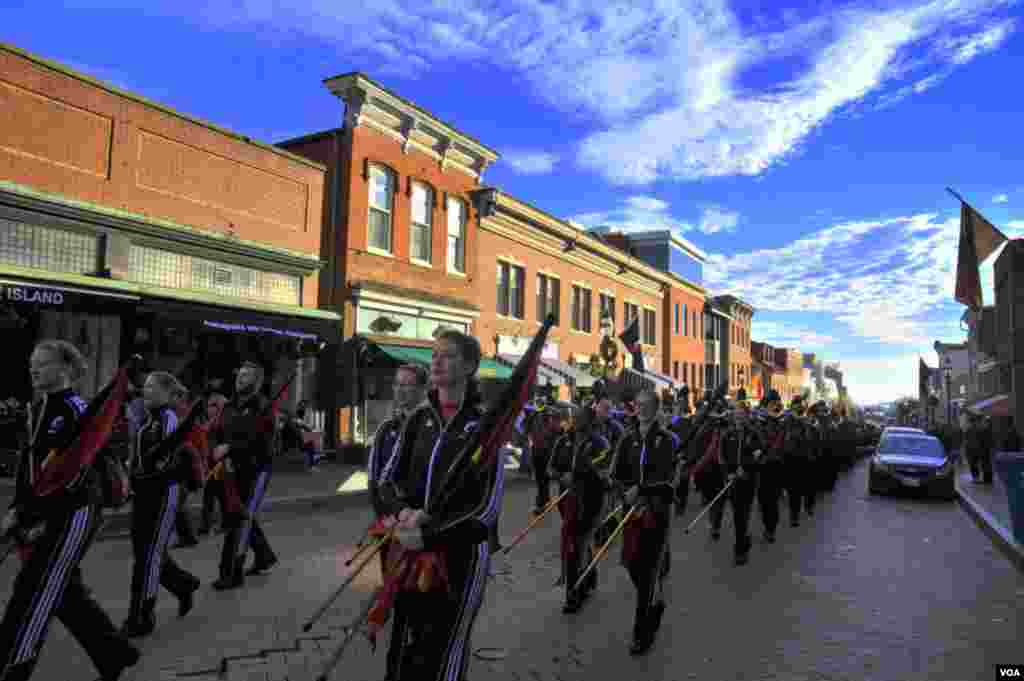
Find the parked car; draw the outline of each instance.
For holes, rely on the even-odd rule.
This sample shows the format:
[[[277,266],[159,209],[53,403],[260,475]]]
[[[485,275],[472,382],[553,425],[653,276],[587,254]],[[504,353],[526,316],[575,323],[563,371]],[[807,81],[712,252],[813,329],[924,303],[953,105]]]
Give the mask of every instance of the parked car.
[[[954,480],[955,476],[955,464],[953,458],[949,456],[939,439],[922,433],[896,432],[887,428],[874,455],[870,460],[868,474],[868,494],[890,493],[901,490],[913,490],[951,500],[955,498]]]
[[[919,428],[899,426],[888,426],[882,432],[883,440],[886,434],[893,434],[900,433],[911,434],[926,435],[925,431]]]

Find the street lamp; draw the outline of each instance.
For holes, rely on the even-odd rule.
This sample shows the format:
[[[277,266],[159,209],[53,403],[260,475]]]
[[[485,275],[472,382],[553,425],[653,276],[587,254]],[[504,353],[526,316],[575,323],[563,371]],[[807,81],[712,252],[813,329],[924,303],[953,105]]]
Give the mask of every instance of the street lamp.
[[[945,358],[944,365],[942,369],[945,380],[946,403],[947,419],[947,425],[951,424],[952,419],[951,400],[951,377],[952,373],[951,358],[947,355]]]

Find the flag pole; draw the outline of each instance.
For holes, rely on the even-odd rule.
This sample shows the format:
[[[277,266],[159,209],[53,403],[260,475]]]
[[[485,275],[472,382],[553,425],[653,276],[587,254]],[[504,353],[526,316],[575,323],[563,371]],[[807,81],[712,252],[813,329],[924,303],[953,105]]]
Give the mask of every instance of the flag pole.
[[[946,191],[954,197],[963,203],[970,205],[964,198],[955,191],[949,187],[946,187]]]

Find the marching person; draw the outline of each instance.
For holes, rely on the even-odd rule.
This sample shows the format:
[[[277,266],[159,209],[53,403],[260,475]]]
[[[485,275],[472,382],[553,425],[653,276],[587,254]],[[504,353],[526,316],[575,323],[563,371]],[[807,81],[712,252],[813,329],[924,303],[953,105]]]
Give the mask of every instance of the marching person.
[[[724,500],[718,497],[726,482],[721,462],[721,454],[724,436],[729,426],[728,413],[724,401],[717,399],[705,401],[706,416],[699,430],[693,439],[693,448],[689,470],[695,489],[701,494],[702,506],[706,507],[716,499],[715,506],[708,511],[711,541],[720,540]]]
[[[181,484],[179,491],[178,507],[175,522],[175,531],[178,539],[173,548],[186,548],[197,546],[199,542],[196,533],[191,512],[188,506],[189,496],[193,491],[198,491],[198,487],[194,490],[189,485]],[[189,446],[196,454],[197,463],[204,466],[208,459],[208,443],[204,433],[197,424],[189,434],[187,441]],[[182,386],[180,395],[175,405],[175,412],[179,423],[187,417],[191,407],[188,391]],[[201,470],[199,480],[201,484],[205,479],[207,470]]]
[[[559,503],[559,510],[562,515],[561,553],[566,589],[566,598],[562,613],[574,613],[579,611],[585,599],[597,587],[597,570],[591,570],[586,583],[579,591],[573,589],[581,571],[593,558],[592,539],[604,504],[605,484],[602,472],[610,465],[610,446],[606,438],[597,433],[594,410],[585,406],[578,413],[573,430],[559,438],[553,447],[549,469],[550,477],[559,481],[561,491],[572,490]]]
[[[595,431],[607,441],[611,452],[615,451],[626,430],[622,423],[616,418],[613,412],[611,400],[603,396],[597,403],[595,409]],[[598,525],[594,533],[593,539],[596,544],[601,545],[605,543],[615,527],[615,518],[610,518],[608,522]]]
[[[397,540],[405,550],[417,552],[437,568],[414,584],[404,583],[395,600],[395,607],[406,615],[393,621],[389,660],[398,660],[391,681],[463,681],[469,658],[469,642],[478,610],[483,602],[491,558],[491,531],[500,509],[504,470],[500,460],[476,473],[474,483],[447,490],[444,485],[451,466],[472,464],[463,460],[465,444],[473,437],[483,415],[481,399],[475,376],[482,354],[477,339],[450,329],[437,335],[431,365],[431,385],[426,402],[409,416],[391,463],[384,469],[380,478],[392,481],[399,493],[384,511],[398,522]],[[446,507],[434,507],[446,498]]]
[[[784,455],[786,489],[791,527],[799,527],[803,510],[809,516],[813,516],[815,491],[813,483],[814,457],[813,444],[806,421],[803,416],[804,411],[803,398],[798,395],[791,402],[790,412],[786,418],[790,435],[787,439],[787,448]]]
[[[392,465],[392,458],[406,422],[415,409],[423,403],[428,389],[428,372],[424,367],[414,364],[404,364],[396,371],[393,383],[394,397],[394,411],[392,416],[378,427],[368,456],[367,469],[369,493],[376,519],[388,515],[388,508],[397,502],[395,489],[388,479],[382,479],[382,472]],[[393,645],[388,650],[386,665],[386,679],[396,678],[402,646]],[[403,607],[396,607],[393,612],[395,633],[405,631],[405,615]],[[389,552],[392,547],[390,541],[381,548],[380,561],[382,577],[386,577]]]
[[[781,495],[785,479],[784,458],[787,445],[786,441],[788,436],[787,424],[784,419],[781,397],[777,390],[771,388],[764,401],[765,413],[762,423],[762,433],[765,440],[765,447],[759,461],[758,470],[757,502],[764,530],[765,541],[769,543],[775,542],[780,513]]]
[[[637,592],[637,600],[630,654],[638,655],[648,651],[654,642],[665,608],[663,581],[669,569],[668,535],[673,494],[674,452],[678,445],[676,436],[663,428],[658,421],[659,398],[653,390],[644,390],[637,397],[638,427],[628,431],[619,444],[611,467],[611,480],[625,508],[633,509],[633,515],[625,529],[622,559]]]
[[[274,434],[274,420],[269,399],[260,393],[264,380],[264,369],[254,362],[245,362],[237,372],[235,397],[226,404],[221,415],[219,427],[213,434],[215,460],[219,462],[227,459],[234,468],[240,490],[243,507],[239,513],[224,506],[223,523],[226,528],[220,563],[220,578],[212,585],[218,590],[237,588],[243,585],[245,576],[261,574],[271,569],[278,561],[261,527],[257,516],[265,494],[271,473],[271,456]],[[254,564],[243,573],[245,558],[249,547],[254,551]]]
[[[30,374],[34,391],[40,396],[29,411],[30,440],[21,455],[13,503],[2,520],[2,535],[14,535],[23,563],[16,577],[0,627],[0,681],[27,681],[31,676],[48,633],[51,616],[56,616],[85,650],[105,681],[118,681],[124,670],[136,664],[140,654],[136,647],[118,632],[111,620],[83,583],[80,565],[97,532],[101,517],[99,480],[95,470],[87,469],[62,491],[43,497],[36,497],[32,487],[51,451],[65,447],[87,405],[72,387],[85,375],[86,363],[78,349],[67,341],[45,340],[36,345],[30,359]],[[41,527],[42,534],[33,542],[27,541],[26,531]]]
[[[540,513],[550,501],[550,480],[547,476],[552,446],[561,433],[562,421],[548,395],[540,395],[537,400],[537,405],[532,415],[527,417],[526,429],[530,448],[530,459],[534,474],[535,483],[537,487],[534,514]]]
[[[130,589],[131,593],[130,612],[122,627],[122,634],[132,638],[150,635],[155,627],[155,608],[160,585],[166,588],[179,599],[178,616],[185,616],[193,608],[193,597],[201,582],[196,577],[179,567],[168,554],[167,548],[175,523],[181,489],[182,447],[171,449],[162,444],[177,430],[178,421],[174,405],[186,391],[172,374],[156,370],[149,374],[142,390],[148,416],[135,435],[135,453],[131,472],[134,495],[132,506],[132,531],[133,565]]]
[[[198,530],[198,535],[207,535],[212,531],[214,508],[219,504],[223,510],[223,464],[220,465],[220,474],[217,469],[218,465],[213,459],[213,454],[210,440],[212,432],[219,427],[219,420],[224,407],[228,399],[220,393],[212,393],[207,399],[207,416],[205,422],[199,425],[199,429],[202,433],[202,437],[205,443],[201,450],[207,457],[205,467],[208,472],[203,490],[203,495],[200,526]]]
[[[749,533],[750,517],[753,506],[756,486],[756,463],[763,449],[760,436],[744,410],[740,407],[732,416],[722,436],[720,461],[721,471],[720,475],[730,487],[723,500],[710,510],[715,527],[721,528],[726,498],[729,502],[732,510],[735,537],[734,546],[734,563],[738,566],[747,564],[752,544]]]

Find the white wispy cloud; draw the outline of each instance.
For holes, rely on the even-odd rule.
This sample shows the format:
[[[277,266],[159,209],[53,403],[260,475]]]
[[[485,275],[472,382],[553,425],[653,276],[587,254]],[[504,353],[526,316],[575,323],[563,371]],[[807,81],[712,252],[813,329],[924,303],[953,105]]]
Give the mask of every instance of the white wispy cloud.
[[[813,329],[784,322],[760,320],[755,317],[752,322],[751,335],[752,340],[767,343],[776,347],[792,347],[805,352],[815,350],[826,349],[838,340],[835,336],[819,332]]]
[[[840,362],[845,384],[852,399],[857,403],[868,404],[892,401],[905,396],[916,396],[918,360],[919,355],[915,353],[898,353],[868,358],[844,359]]]
[[[999,47],[1016,28],[1014,20],[999,16],[1008,0],[916,0],[897,9],[824,9],[822,16],[788,13],[784,30],[767,33],[740,22],[727,0],[609,0],[600,4],[571,0],[509,0],[498,5],[491,0],[375,0],[341,4],[322,1],[291,7],[268,0],[244,0],[189,17],[225,28],[259,28],[259,35],[298,31],[356,53],[373,54],[374,73],[424,73],[428,66],[459,60],[492,63],[518,72],[551,107],[575,116],[593,130],[581,140],[575,161],[615,183],[638,185],[664,179],[687,180],[726,175],[756,175],[792,156],[816,129],[869,95],[893,101],[932,89],[952,69]],[[757,90],[746,85],[743,75],[785,57],[797,57],[810,66]]]
[[[734,232],[739,221],[739,213],[716,206],[708,206],[703,211],[697,229],[706,234],[715,234],[721,232]]]
[[[550,173],[558,162],[559,157],[555,154],[538,151],[521,150],[505,151],[501,156],[501,161],[509,165],[518,173],[529,175],[538,175]]]
[[[589,229],[600,227],[607,227],[625,233],[658,230],[669,230],[681,234],[694,229],[693,225],[677,219],[671,214],[669,203],[652,196],[635,195],[626,198],[621,207],[610,210],[585,213],[572,216],[567,220]]]
[[[993,203],[997,203],[998,204],[1003,203],[1007,203],[1009,199],[1007,194],[1003,193],[1005,194],[1000,194],[996,195],[993,199]]]

